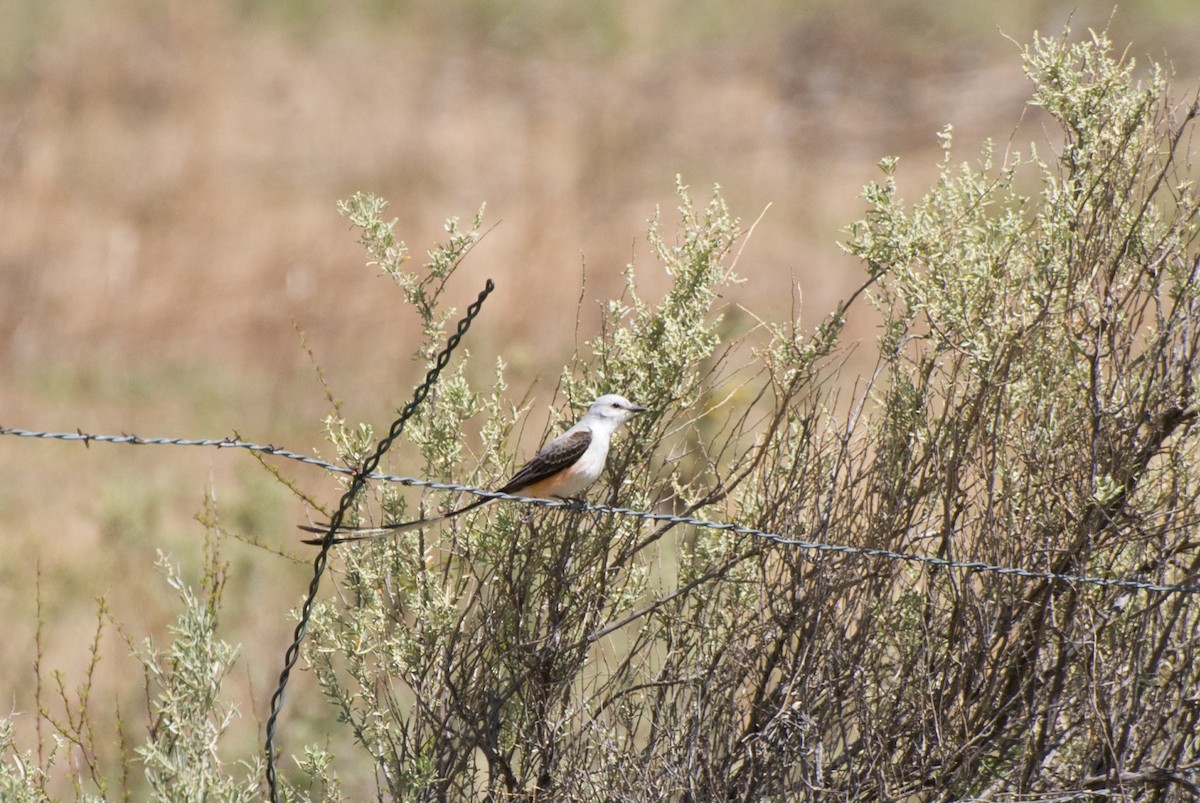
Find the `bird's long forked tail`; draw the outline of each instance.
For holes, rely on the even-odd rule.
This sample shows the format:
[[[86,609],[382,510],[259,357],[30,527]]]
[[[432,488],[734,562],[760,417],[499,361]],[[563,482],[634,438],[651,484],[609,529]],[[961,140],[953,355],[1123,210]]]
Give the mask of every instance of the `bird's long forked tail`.
[[[431,525],[452,518],[489,502],[494,501],[494,497],[483,497],[455,510],[439,516],[392,524],[379,527],[363,528],[353,528],[343,527],[338,529],[336,533],[346,533],[346,535],[336,535],[330,544],[335,545],[360,541],[381,537],[417,527]],[[308,532],[320,534],[320,538],[304,539],[301,543],[320,546],[325,543],[325,537],[329,531],[329,525],[299,525],[299,529]]]

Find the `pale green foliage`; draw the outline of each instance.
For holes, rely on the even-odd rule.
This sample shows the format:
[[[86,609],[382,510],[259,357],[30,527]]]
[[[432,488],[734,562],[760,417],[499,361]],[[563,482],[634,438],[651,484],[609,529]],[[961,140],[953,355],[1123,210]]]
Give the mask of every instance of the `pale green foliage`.
[[[402,290],[405,303],[417,311],[422,320],[427,348],[434,348],[446,322],[455,313],[452,308],[440,310],[438,302],[448,279],[461,261],[481,237],[480,228],[484,211],[482,206],[474,218],[471,228],[463,231],[457,218],[449,218],[444,226],[448,236],[446,243],[428,251],[429,260],[419,274],[405,269],[404,265],[409,259],[409,251],[404,242],[396,238],[394,229],[397,221],[383,219],[383,213],[387,207],[386,201],[372,194],[359,192],[338,204],[338,211],[360,230],[360,241],[370,257],[370,263],[391,277]],[[433,355],[431,350],[421,354],[426,360]]]
[[[366,423],[360,423],[355,426],[348,426],[346,420],[330,415],[324,421],[326,435],[338,454],[348,460],[360,462],[366,459],[372,453],[375,443],[375,435],[373,427]]]
[[[303,760],[297,760],[299,771],[308,781],[303,788],[293,788],[285,787],[281,796],[284,800],[315,800],[330,801],[343,799],[342,783],[333,766],[335,757],[327,751],[313,747],[305,747]]]
[[[721,315],[711,313],[721,287],[738,281],[726,258],[738,232],[738,221],[732,217],[717,193],[703,210],[696,209],[686,187],[677,179],[680,221],[676,244],[668,243],[660,228],[660,216],[656,212],[648,237],[656,258],[673,282],[665,297],[655,306],[638,296],[634,266],[626,268],[627,298],[609,301],[605,333],[587,342],[594,354],[590,376],[563,375],[563,387],[568,396],[580,404],[605,392],[623,392],[651,406],[660,400],[687,409],[697,403],[702,391],[697,366],[714,354],[720,342]]]
[[[286,800],[387,799],[1020,800],[1097,796],[1169,801],[1194,799],[1199,761],[1200,615],[1193,599],[814,551],[723,532],[585,511],[493,503],[456,519],[337,549],[330,595],[315,606],[303,655],[344,729],[284,767]],[[948,127],[938,182],[911,206],[896,197],[895,159],[863,194],[869,208],[844,247],[863,261],[871,299],[882,317],[877,368],[868,377],[837,383],[840,332],[855,295],[805,337],[794,322],[737,328],[718,301],[735,276],[731,254],[741,230],[717,193],[700,209],[682,184],[674,245],[655,216],[649,243],[673,284],[657,303],[640,295],[630,266],[627,292],[607,306],[603,329],[565,371],[549,425],[556,432],[601,392],[622,392],[651,408],[618,437],[591,501],[726,519],[795,538],[1067,574],[1126,575],[1160,583],[1194,582],[1200,501],[1196,392],[1200,366],[1200,213],[1184,148],[1200,107],[1171,107],[1158,69],[1140,75],[1096,34],[1084,43],[1039,38],[1024,54],[1034,100],[1062,130],[1062,142],[999,157],[991,144],[972,165],[956,163]],[[217,749],[234,710],[219,694],[236,651],[215,637],[223,570],[213,557],[198,595],[164,564],[184,606],[169,649],[139,653],[157,689],[150,739],[139,751],[157,795],[178,800],[254,798],[257,766],[230,773]],[[428,477],[487,487],[502,481],[521,458],[513,434],[536,414],[509,400],[501,361],[490,388],[475,387],[464,349],[409,425],[411,464]],[[393,277],[425,326],[414,355],[429,364],[452,313],[438,304],[447,280],[479,235],[448,223],[448,240],[414,273],[378,198],[360,195],[343,204],[372,260]],[[92,746],[85,683],[78,715],[58,722],[46,765],[32,772],[0,721],[0,791],[15,800],[44,800],[41,782],[61,751]],[[395,520],[447,511],[464,499],[385,485],[353,514]],[[326,423],[337,453],[355,464],[371,452],[374,428],[332,416]],[[365,751],[371,780],[335,772],[346,751]]]
[[[158,564],[170,587],[178,594],[182,608],[179,618],[169,629],[173,638],[167,649],[159,650],[149,638],[137,654],[156,693],[149,737],[137,750],[156,800],[249,801],[259,799],[260,764],[256,758],[245,762],[242,773],[229,774],[219,753],[219,743],[238,711],[221,696],[222,683],[233,667],[238,649],[216,637],[217,614],[224,582],[224,569],[212,554],[202,595],[198,595],[182,578],[171,562],[160,553]]]
[[[461,519],[346,550],[340,604],[322,606],[308,654],[327,692],[380,768],[382,793],[413,799],[544,794],[629,799],[788,798],[807,788],[854,800],[1021,795],[1118,786],[1131,795],[1186,788],[1198,745],[1165,734],[1194,732],[1195,663],[1169,658],[1198,649],[1196,613],[1180,595],[1151,606],[1101,590],[820,555],[710,531],[502,504]],[[791,326],[768,325],[731,341],[715,302],[734,276],[729,257],[739,230],[718,195],[700,211],[682,186],[677,242],[669,246],[656,217],[649,242],[674,283],[657,304],[640,296],[630,267],[627,290],[561,380],[571,408],[557,411],[556,430],[600,392],[622,391],[651,408],[617,444],[595,498],[633,507],[673,509],[739,521],[793,537],[1065,573],[1133,572],[1166,583],[1190,577],[1200,490],[1192,428],[1200,322],[1197,211],[1188,167],[1175,152],[1198,109],[1172,113],[1156,70],[1141,83],[1097,35],[1085,43],[1040,39],[1025,54],[1036,102],[1060,122],[1064,137],[1054,158],[985,149],[975,165],[957,164],[948,127],[938,183],[911,207],[896,198],[895,160],[883,160],[884,181],[866,188],[867,216],[851,228],[847,249],[862,260],[882,323],[877,371],[856,385],[848,405],[830,384],[846,304],[804,338]],[[414,431],[430,475],[486,486],[497,478],[518,409],[467,385],[462,371],[447,381],[442,410],[426,413]],[[473,416],[487,419],[472,461],[461,433]]]
[[[1163,74],[1156,66],[1139,76],[1132,60],[1114,59],[1107,37],[1094,33],[1087,42],[1039,38],[1025,53],[1026,72],[1035,83],[1033,103],[1052,115],[1064,133],[1052,159],[1008,153],[999,165],[989,145],[977,165],[957,165],[950,157],[951,131],[942,133],[946,156],[936,187],[910,208],[896,197],[892,160],[883,162],[885,181],[867,188],[868,216],[852,228],[848,247],[878,279],[872,296],[884,317],[878,414],[871,422],[871,450],[857,525],[877,541],[915,552],[934,548],[948,557],[1087,574],[1130,571],[1170,582],[1183,576],[1200,498],[1194,433],[1197,344],[1200,340],[1199,208],[1193,189],[1194,169],[1178,149],[1192,129],[1198,106],[1171,107]],[[1173,766],[1195,759],[1195,749],[1159,736],[1193,727],[1167,700],[1197,682],[1193,672],[1122,640],[1130,622],[1080,612],[1114,603],[1082,600],[1077,590],[1038,584],[1023,594],[932,579],[918,607],[911,594],[887,590],[871,610],[891,626],[893,651],[873,678],[873,714],[943,721],[949,688],[972,690],[956,709],[969,737],[990,732],[1009,747],[991,756],[966,746],[929,759],[938,774],[937,789],[1047,791],[1081,786],[1088,772],[1112,788],[1127,761]],[[1185,652],[1195,648],[1195,613],[1181,597],[1164,603],[1170,614],[1132,604],[1120,609],[1146,633]],[[1165,707],[1151,725],[1134,677],[1151,678]],[[1052,726],[1020,730],[1030,711],[1060,710]],[[932,695],[904,681],[913,672],[926,676]],[[967,672],[958,668],[973,649],[985,664]],[[954,655],[944,653],[942,631],[955,632]],[[1090,656],[1080,662],[1069,645],[1085,642]],[[979,626],[965,625],[962,616],[979,615]],[[1147,792],[1173,789],[1171,779]],[[913,765],[912,754],[890,760]]]
[[[627,726],[597,716],[597,701],[581,695],[581,683],[617,698],[647,677],[642,663],[607,668],[609,647],[588,635],[664,592],[660,583],[650,581],[646,560],[659,560],[656,544],[666,530],[649,539],[632,521],[567,512],[531,512],[512,505],[496,505],[435,528],[402,531],[392,537],[344,551],[343,605],[321,604],[315,612],[306,654],[328,697],[378,763],[388,795],[482,794],[475,772],[502,773],[494,782],[510,789],[566,741],[577,758],[630,737]],[[685,474],[650,455],[697,448],[702,420],[722,405],[705,398],[734,375],[719,356],[721,315],[712,310],[722,287],[736,280],[728,259],[739,228],[718,194],[700,210],[680,183],[680,225],[677,245],[668,244],[656,219],[649,236],[656,258],[672,278],[672,287],[656,305],[639,296],[630,267],[626,297],[610,303],[604,330],[561,381],[571,407],[554,412],[556,431],[601,393],[622,391],[651,409],[613,449],[607,493],[625,505],[648,506],[662,487],[672,487],[698,510],[723,496],[701,486],[705,466]],[[471,389],[461,363],[446,373],[431,399],[410,422],[408,431],[423,460],[423,476],[489,487],[513,468],[509,438],[523,411],[505,399],[502,363],[490,392]],[[682,572],[694,579],[728,558],[729,541],[701,534],[663,551],[668,557],[681,549],[688,557]],[[709,590],[702,608],[717,612],[745,598],[745,588],[735,583]],[[411,508],[390,488],[381,497],[386,518],[401,518]],[[665,620],[643,628],[637,640],[649,645],[666,636]],[[460,502],[440,494],[436,506],[420,505],[428,516]],[[686,595],[668,609],[681,616],[696,600]],[[462,435],[478,420],[477,447]],[[736,426],[725,436],[732,445],[744,435]],[[380,222],[364,218],[356,222],[369,232]],[[430,339],[417,352],[431,354],[438,344]],[[705,640],[698,630],[687,641]]]
[[[14,751],[10,719],[0,720],[0,801],[50,801],[56,780],[69,779],[76,801],[98,801],[121,799],[248,801],[260,799],[262,764],[257,754],[228,760],[222,754],[222,742],[238,711],[224,696],[223,684],[237,661],[238,648],[217,637],[217,620],[226,573],[212,538],[206,538],[201,590],[197,593],[165,555],[159,553],[158,566],[180,603],[180,615],[168,628],[170,643],[160,648],[148,637],[137,647],[122,630],[121,635],[145,673],[147,736],[140,745],[128,745],[126,729],[118,711],[119,747],[129,749],[115,766],[102,750],[108,746],[94,726],[95,669],[101,660],[100,637],[106,625],[115,624],[104,599],[99,600],[96,632],[91,644],[90,664],[82,683],[69,694],[62,673],[53,673],[63,715],[54,714],[43,699],[38,714],[51,729],[36,753]],[[203,522],[211,526],[216,517],[211,499],[207,499]],[[140,764],[142,778],[135,777]]]
[[[1171,349],[1178,334],[1164,327],[1197,297],[1192,260],[1183,249],[1196,238],[1196,200],[1187,181],[1171,180],[1173,142],[1162,137],[1164,80],[1156,68],[1142,84],[1135,80],[1133,62],[1114,62],[1102,35],[1077,45],[1044,38],[1026,52],[1026,69],[1037,85],[1033,101],[1061,119],[1067,138],[1055,163],[1013,154],[998,168],[989,147],[978,167],[954,166],[949,156],[950,131],[943,133],[947,156],[936,188],[909,211],[896,200],[893,180],[869,188],[870,216],[852,229],[851,251],[872,265],[887,266],[874,297],[886,320],[885,356],[890,374],[879,446],[889,454],[938,437],[945,454],[960,453],[974,427],[984,427],[994,456],[993,481],[1015,518],[1027,513],[1043,489],[1029,483],[1032,471],[1084,461],[1092,467],[1084,487],[1058,487],[1062,502],[1075,505],[1124,497],[1126,467],[1115,466],[1138,452],[1101,454],[1079,437],[1102,426],[1127,433],[1187,400],[1191,387],[1177,387],[1148,411],[1141,401],[1171,379],[1148,373],[1141,354]],[[937,412],[974,397],[963,418],[946,426]],[[1153,196],[1160,188],[1175,192],[1164,218]],[[1028,197],[1017,191],[1035,178],[1042,186],[1040,197]],[[913,481],[905,462],[897,460],[895,482]],[[1033,537],[1036,525],[1005,540]],[[1007,548],[991,557],[1007,559]]]
[[[371,259],[368,264],[377,266],[386,273],[394,277],[405,275],[402,266],[409,259],[407,244],[395,238],[396,219],[386,220],[381,216],[387,207],[386,201],[369,193],[358,192],[349,199],[338,202],[338,211],[360,230],[360,240]],[[422,298],[418,290],[420,283],[406,276],[397,282],[407,290],[406,300],[413,304]]]
[[[0,718],[0,756],[4,757],[0,764],[0,800],[9,801],[13,803],[38,803],[47,799],[40,789],[39,778],[43,773],[31,751],[19,752],[15,749],[13,724],[10,717]]]

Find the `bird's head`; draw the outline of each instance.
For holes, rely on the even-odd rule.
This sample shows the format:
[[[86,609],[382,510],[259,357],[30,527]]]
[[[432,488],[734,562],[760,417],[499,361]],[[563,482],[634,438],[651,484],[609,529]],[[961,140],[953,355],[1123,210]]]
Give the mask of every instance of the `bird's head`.
[[[591,405],[587,413],[587,417],[610,422],[615,427],[630,420],[635,415],[646,410],[647,408],[634,404],[619,394],[606,394],[596,399]]]

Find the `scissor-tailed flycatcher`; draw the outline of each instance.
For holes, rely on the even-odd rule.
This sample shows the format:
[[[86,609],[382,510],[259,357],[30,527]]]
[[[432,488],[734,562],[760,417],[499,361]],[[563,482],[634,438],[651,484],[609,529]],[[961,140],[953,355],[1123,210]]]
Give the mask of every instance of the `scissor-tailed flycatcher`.
[[[618,427],[646,408],[634,404],[618,394],[607,394],[596,399],[582,418],[562,435],[550,441],[504,485],[498,489],[499,493],[538,498],[574,498],[599,478],[605,466],[611,439]],[[374,528],[339,530],[353,535],[338,536],[333,540],[334,544],[363,540],[414,527],[426,525],[454,517],[495,500],[491,497],[482,497],[462,507],[440,516]],[[326,528],[303,525],[301,529],[311,532],[326,533]],[[304,543],[321,545],[325,539],[306,539]]]

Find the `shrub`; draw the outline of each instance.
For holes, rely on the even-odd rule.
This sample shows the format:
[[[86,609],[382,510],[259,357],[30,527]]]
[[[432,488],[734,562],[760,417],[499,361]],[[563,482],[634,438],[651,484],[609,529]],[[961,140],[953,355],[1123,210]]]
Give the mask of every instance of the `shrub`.
[[[345,549],[337,594],[318,609],[306,655],[329,696],[375,763],[380,793],[404,799],[540,796],[576,799],[957,798],[1097,790],[1139,799],[1182,798],[1196,790],[1197,609],[1190,594],[1166,595],[803,550],[724,532],[583,512],[496,504],[458,520]],[[1139,577],[1156,583],[1184,582],[1196,572],[1195,370],[1200,324],[1196,197],[1184,151],[1198,107],[1172,107],[1157,67],[1141,78],[1098,35],[1083,43],[1039,38],[1024,54],[1037,105],[1062,128],[1051,155],[984,152],[977,166],[955,165],[947,128],[939,182],[914,206],[897,200],[890,159],[845,247],[868,267],[871,300],[884,318],[876,372],[853,387],[837,376],[842,310],[806,338],[793,326],[765,326],[731,342],[715,301],[735,276],[730,253],[740,232],[718,195],[700,209],[681,186],[679,237],[669,244],[655,222],[649,240],[674,285],[657,304],[640,296],[631,269],[627,297],[610,303],[605,327],[562,377],[561,425],[599,392],[622,391],[651,408],[616,449],[600,497],[625,506],[723,518],[787,536],[1061,574]],[[521,414],[504,401],[501,365],[495,391],[477,391],[459,373],[442,384],[412,433],[428,476],[491,487],[511,469],[508,439]],[[449,510],[458,499],[436,492],[420,501],[421,514]],[[474,420],[483,432],[469,457],[460,435]],[[391,490],[383,505],[392,519],[411,517]]]
[[[600,392],[622,391],[650,408],[617,443],[594,499],[633,508],[730,521],[811,544],[847,545],[858,552],[835,552],[668,520],[649,521],[595,510],[493,504],[436,525],[339,548],[332,592],[315,607],[303,656],[359,749],[369,755],[378,797],[411,800],[499,798],[607,799],[1042,800],[1049,794],[1180,801],[1200,795],[1198,617],[1195,595],[1051,579],[1048,575],[1124,577],[1161,585],[1193,582],[1199,568],[1196,367],[1200,319],[1197,201],[1186,149],[1200,105],[1173,106],[1157,67],[1140,75],[1097,34],[1085,42],[1039,38],[1024,52],[1035,103],[1062,132],[1049,151],[997,156],[989,145],[974,166],[954,162],[947,128],[939,181],[914,205],[898,200],[891,159],[844,246],[867,267],[865,290],[883,320],[874,372],[853,382],[843,375],[842,324],[851,302],[805,336],[795,321],[745,330],[718,306],[722,290],[736,281],[734,248],[742,232],[717,193],[702,206],[680,185],[680,223],[672,241],[655,220],[649,242],[673,285],[657,303],[642,296],[631,268],[626,295],[608,304],[604,325],[563,374],[551,421],[556,432]],[[236,800],[254,792],[244,772],[231,777],[216,749],[230,711],[218,694],[235,652],[214,637],[221,572],[214,561],[201,596],[186,592],[173,648],[141,655],[159,690],[150,738],[139,752],[148,779],[163,797],[193,789]],[[411,450],[402,462],[427,478],[492,487],[513,469],[513,436],[527,412],[508,401],[502,363],[489,390],[477,387],[460,360],[410,424]],[[454,312],[439,306],[446,282],[477,240],[481,219],[465,230],[455,221],[423,270],[411,271],[379,199],[360,194],[343,205],[375,263],[395,279],[425,325],[418,358],[430,361]],[[336,754],[352,749],[342,738],[284,766],[285,797],[343,799]],[[383,483],[372,506],[389,521],[448,511],[460,500],[440,490],[415,497]],[[0,726],[0,788],[12,799],[43,799],[38,773]],[[329,435],[343,457],[360,461],[373,440],[372,428],[332,416]],[[956,568],[862,551],[878,550],[982,566]]]

